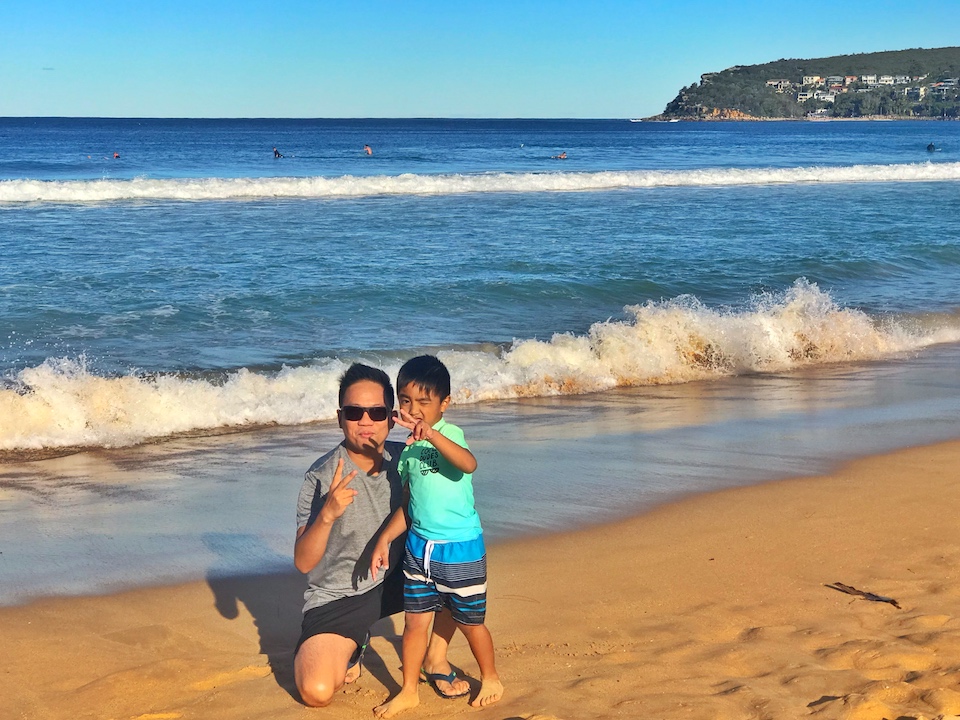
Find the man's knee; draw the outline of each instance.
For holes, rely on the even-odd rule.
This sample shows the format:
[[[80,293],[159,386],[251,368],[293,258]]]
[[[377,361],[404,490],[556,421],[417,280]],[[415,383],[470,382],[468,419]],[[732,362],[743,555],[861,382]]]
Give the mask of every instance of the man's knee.
[[[331,702],[335,693],[338,689],[331,684],[320,680],[311,680],[298,685],[298,689],[304,704],[310,707],[321,708],[328,706]]]
[[[294,673],[296,685],[304,704],[311,707],[324,707],[330,704],[333,698],[344,682],[344,675],[352,653],[356,650],[356,643],[344,637],[331,634],[313,635],[301,644],[294,659]]]

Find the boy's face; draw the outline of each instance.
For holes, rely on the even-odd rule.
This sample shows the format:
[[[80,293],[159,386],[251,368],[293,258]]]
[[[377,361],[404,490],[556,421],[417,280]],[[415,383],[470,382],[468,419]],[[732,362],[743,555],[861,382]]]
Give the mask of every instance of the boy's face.
[[[338,411],[338,420],[344,435],[346,448],[358,454],[373,455],[383,453],[384,444],[392,426],[392,408],[386,408],[383,387],[378,383],[368,380],[360,380],[347,388],[344,394],[343,408]],[[364,410],[358,419],[348,419],[348,413],[352,416],[358,412],[357,408]],[[379,417],[383,416],[381,420],[375,420],[370,417],[371,413]]]
[[[398,390],[398,399],[400,409],[431,427],[441,419],[450,401],[450,396],[442,398],[412,382]]]

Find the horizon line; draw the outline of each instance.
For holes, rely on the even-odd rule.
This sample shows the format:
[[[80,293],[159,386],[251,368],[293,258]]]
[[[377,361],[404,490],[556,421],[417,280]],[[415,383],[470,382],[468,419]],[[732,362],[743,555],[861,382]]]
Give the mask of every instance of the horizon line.
[[[135,116],[110,115],[0,115],[0,120],[61,119],[122,120],[378,120],[481,120],[485,121],[498,120],[566,121],[573,120],[587,121],[604,120],[626,120],[637,119],[637,116],[607,117],[541,117],[525,116],[503,117],[431,116],[279,116]]]

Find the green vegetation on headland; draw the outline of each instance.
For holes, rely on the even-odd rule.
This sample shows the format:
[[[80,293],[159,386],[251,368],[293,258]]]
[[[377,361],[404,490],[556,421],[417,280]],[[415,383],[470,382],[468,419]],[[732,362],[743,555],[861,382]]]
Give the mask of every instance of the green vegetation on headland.
[[[682,89],[661,114],[648,120],[797,119],[811,117],[853,118],[882,116],[960,119],[960,46],[934,49],[918,49],[838,56],[815,59],[783,59],[761,65],[737,66],[718,72],[703,74],[700,81]]]

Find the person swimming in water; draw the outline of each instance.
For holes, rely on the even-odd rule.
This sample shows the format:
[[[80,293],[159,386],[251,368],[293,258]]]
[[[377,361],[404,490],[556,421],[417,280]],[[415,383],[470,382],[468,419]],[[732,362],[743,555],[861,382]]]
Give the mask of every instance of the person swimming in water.
[[[372,156],[373,152],[371,147],[369,145],[365,144],[363,147],[363,149],[366,155],[371,156]]]

